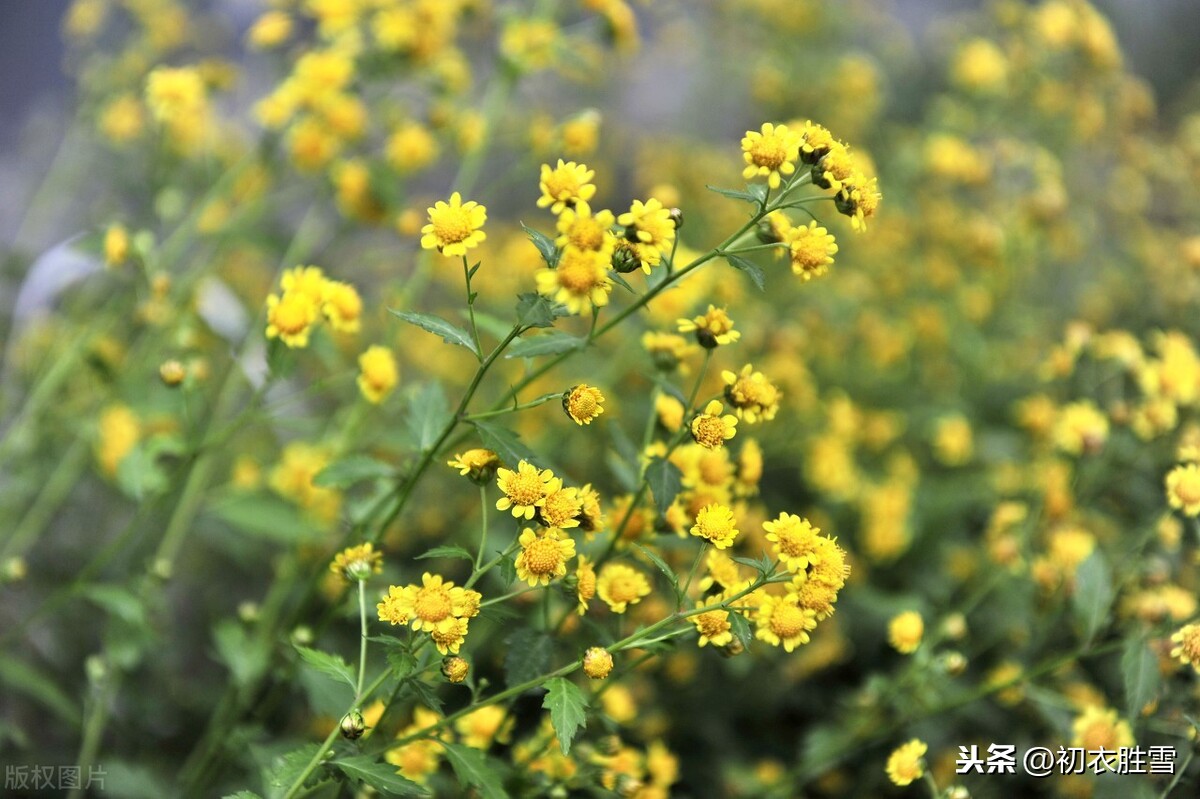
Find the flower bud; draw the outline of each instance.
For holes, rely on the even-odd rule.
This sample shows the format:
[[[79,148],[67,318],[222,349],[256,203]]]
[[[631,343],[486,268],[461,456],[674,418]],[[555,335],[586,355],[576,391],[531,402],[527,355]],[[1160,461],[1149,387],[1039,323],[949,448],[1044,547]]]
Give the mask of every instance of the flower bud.
[[[613,667],[613,657],[608,651],[600,647],[590,647],[585,653],[582,660],[583,670],[589,678],[597,680],[607,678]]]
[[[669,212],[670,218],[676,230],[682,228],[684,223],[684,215],[682,210],[678,208],[671,208]]]
[[[356,740],[362,736],[366,729],[365,721],[361,712],[356,709],[344,715],[340,723],[340,730],[343,737],[349,740]]]
[[[441,671],[444,677],[450,682],[455,684],[462,683],[468,675],[469,671],[469,663],[463,658],[456,656],[451,656],[443,659],[441,667]]]
[[[159,374],[162,381],[167,387],[177,387],[182,383],[186,376],[186,371],[182,363],[177,360],[172,359],[163,362],[159,368]]]

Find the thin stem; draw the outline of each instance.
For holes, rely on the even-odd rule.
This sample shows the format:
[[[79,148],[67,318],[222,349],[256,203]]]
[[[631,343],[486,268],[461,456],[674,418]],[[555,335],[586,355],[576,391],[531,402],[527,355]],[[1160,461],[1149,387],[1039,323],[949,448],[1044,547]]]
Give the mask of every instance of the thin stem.
[[[488,530],[488,515],[489,509],[487,497],[487,488],[486,484],[480,484],[480,490],[481,512],[481,531],[480,542],[474,565],[474,571],[479,572],[480,570],[487,540]]]
[[[88,773],[96,758],[107,722],[111,704],[117,692],[118,675],[113,671],[111,663],[105,660],[103,682],[93,698],[85,726],[77,762],[80,773]],[[69,796],[73,798],[83,796],[83,789],[74,789]]]
[[[357,579],[360,617],[360,660],[356,688],[355,700],[357,704],[361,702],[362,698],[367,658],[368,634],[368,626],[365,593],[365,580]]]
[[[470,325],[475,348],[476,359],[482,361],[483,355],[482,347],[474,311],[474,301],[475,297],[471,290],[471,273],[467,257],[464,253],[462,258]]]
[[[696,575],[704,555],[706,553],[709,541],[703,540],[698,550],[685,584],[681,593],[680,602],[685,601],[692,583]]]
[[[473,421],[498,416],[529,409],[536,407],[551,401],[561,399],[563,395],[561,391],[543,395],[533,400],[501,409],[470,414],[464,417],[466,421]]]
[[[926,769],[923,774],[923,781],[928,788],[929,788],[931,799],[939,799],[940,795],[940,791],[930,771]]]
[[[1179,783],[1185,774],[1192,762],[1196,754],[1193,747],[1189,751],[1181,767],[1177,769],[1175,775],[1171,781],[1160,795],[1159,799],[1167,799],[1171,793]]]

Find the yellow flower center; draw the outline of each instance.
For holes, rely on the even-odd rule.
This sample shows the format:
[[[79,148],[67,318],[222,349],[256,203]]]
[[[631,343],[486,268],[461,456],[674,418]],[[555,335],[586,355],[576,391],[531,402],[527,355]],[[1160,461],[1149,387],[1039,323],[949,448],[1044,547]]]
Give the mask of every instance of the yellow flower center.
[[[772,135],[762,137],[751,146],[749,152],[755,165],[772,170],[778,169],[787,159],[787,147],[785,141],[779,136]]]
[[[597,251],[603,249],[605,237],[605,229],[592,218],[579,218],[571,226],[568,235],[568,242],[582,250],[591,251]]]
[[[452,601],[449,593],[443,588],[437,587],[435,588],[423,588],[418,591],[414,605],[416,615],[424,621],[437,623],[452,615]]]
[[[547,524],[554,527],[561,527],[572,519],[576,518],[580,510],[579,506],[573,499],[569,491],[563,489],[548,496],[542,510],[542,517]]]
[[[609,593],[612,600],[617,603],[635,601],[638,597],[638,583],[632,575],[620,574],[613,577],[610,583],[609,589]]]
[[[275,307],[272,316],[272,321],[279,330],[286,334],[294,334],[303,331],[309,324],[311,320],[306,303],[303,297],[286,294]]]
[[[544,497],[543,488],[544,484],[536,471],[529,472],[518,472],[513,475],[505,488],[505,493],[514,504],[520,506],[533,506]]]
[[[707,638],[714,638],[729,630],[731,626],[724,613],[719,611],[712,611],[699,615],[694,620],[696,626],[701,635]]]
[[[557,269],[558,284],[573,295],[586,295],[597,285],[596,270],[592,268],[592,264],[585,258],[576,258],[572,259],[564,259]]]
[[[447,205],[440,208],[435,207],[430,216],[430,221],[433,226],[433,233],[443,244],[451,244],[461,242],[468,238],[474,230],[470,211],[460,206],[453,206]]]
[[[1200,663],[1200,625],[1190,625],[1183,630],[1179,641],[1178,641],[1181,654],[1189,663]]]
[[[578,418],[589,419],[595,416],[598,406],[596,399],[591,391],[579,391],[572,394],[569,401],[569,407],[571,415]]]
[[[541,576],[554,573],[560,565],[562,557],[559,541],[549,537],[535,539],[524,551],[524,560],[526,569],[532,574]]]
[[[713,448],[722,445],[725,439],[725,428],[724,423],[720,417],[705,414],[697,417],[693,426],[694,439],[702,446]]]
[[[596,590],[596,576],[594,571],[589,567],[588,569],[579,571],[577,575],[577,593],[579,598],[584,601],[589,600],[595,596]]]
[[[1181,503],[1187,505],[1200,503],[1200,470],[1189,469],[1180,474],[1174,485],[1174,493]]]
[[[1095,751],[1103,748],[1113,750],[1118,748],[1118,739],[1112,724],[1103,718],[1095,721],[1086,727],[1078,737],[1080,744],[1088,751]]]
[[[780,602],[775,606],[769,622],[771,630],[782,639],[794,638],[806,630],[806,618],[804,612],[796,605],[789,602]]]
[[[573,171],[563,169],[553,171],[547,175],[544,182],[546,193],[557,200],[567,200],[579,195],[581,187]]]

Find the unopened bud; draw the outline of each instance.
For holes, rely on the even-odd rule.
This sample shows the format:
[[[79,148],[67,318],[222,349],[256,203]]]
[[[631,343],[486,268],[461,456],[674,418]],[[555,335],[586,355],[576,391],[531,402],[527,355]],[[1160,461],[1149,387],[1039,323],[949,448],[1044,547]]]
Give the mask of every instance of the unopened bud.
[[[171,359],[162,363],[159,368],[159,374],[163,383],[169,387],[175,387],[181,384],[186,376],[186,371],[184,365],[177,360]]]
[[[349,740],[356,740],[362,736],[367,728],[362,713],[357,710],[353,710],[345,715],[340,722],[340,730],[343,737]]]
[[[444,677],[450,682],[455,684],[462,683],[468,675],[469,671],[469,663],[463,658],[456,656],[452,656],[443,659],[441,670]]]
[[[592,647],[585,651],[582,661],[584,673],[591,679],[603,679],[607,677],[613,668],[613,657],[608,651],[600,647]]]

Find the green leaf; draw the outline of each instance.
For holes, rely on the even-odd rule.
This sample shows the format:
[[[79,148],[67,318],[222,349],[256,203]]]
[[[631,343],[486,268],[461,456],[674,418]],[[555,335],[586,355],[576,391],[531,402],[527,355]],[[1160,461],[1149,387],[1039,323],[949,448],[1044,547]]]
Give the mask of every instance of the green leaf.
[[[158,465],[156,453],[143,443],[139,443],[119,461],[117,468],[117,482],[123,492],[132,498],[140,501],[161,493],[169,486],[169,480],[164,470]]]
[[[755,570],[764,577],[769,574],[774,562],[764,551],[760,558],[755,559],[744,557],[735,557],[731,558],[734,562]]]
[[[260,795],[248,790],[242,790],[235,793],[226,795],[221,799],[263,799]]]
[[[503,583],[505,588],[510,587],[515,580],[517,575],[516,572],[515,561],[513,557],[502,557],[498,562]]]
[[[533,680],[548,670],[553,650],[553,638],[546,633],[526,628],[521,628],[512,633],[506,640],[507,651],[505,657],[505,685],[510,687]]]
[[[410,676],[416,668],[417,660],[409,651],[398,647],[394,647],[387,652],[386,659],[388,664],[393,674],[397,679],[402,680]]]
[[[422,786],[400,775],[395,766],[380,762],[370,755],[363,755],[336,760],[332,764],[352,779],[366,784],[385,795],[412,796],[428,796],[429,792]]]
[[[731,625],[731,630],[734,636],[740,641],[744,648],[749,649],[753,640],[753,634],[749,624],[745,617],[740,613],[733,611],[728,611],[728,620]]]
[[[6,686],[5,695],[12,696],[14,692],[24,694],[48,709],[69,725],[78,725],[80,721],[79,704],[56,685],[45,671],[36,669],[21,661],[6,655],[0,655],[0,684]]]
[[[292,785],[308,765],[320,748],[318,744],[314,743],[305,745],[278,757],[272,763],[267,781],[271,787],[286,789]],[[314,779],[311,773],[306,781]]]
[[[100,606],[112,615],[136,627],[144,626],[146,618],[144,606],[139,598],[131,592],[118,586],[110,584],[97,584],[86,588],[82,593],[83,596]]]
[[[485,447],[497,453],[505,463],[515,468],[521,459],[532,462],[537,461],[537,455],[521,442],[517,434],[510,430],[498,424],[483,420],[473,420],[472,423],[479,433]]]
[[[747,202],[759,202],[761,198],[752,194],[747,191],[715,187],[710,185],[706,185],[707,189],[726,197]]]
[[[420,555],[415,557],[414,560],[434,558],[458,558],[473,562],[475,557],[463,547],[456,545],[445,545],[431,549]]]
[[[564,755],[569,753],[572,741],[580,729],[586,725],[587,715],[587,700],[582,691],[570,681],[559,676],[544,683],[548,691],[543,701],[543,707],[550,711],[552,724]]]
[[[415,388],[408,401],[409,413],[406,420],[409,430],[418,448],[423,452],[435,444],[442,431],[449,422],[452,415],[446,395],[440,383],[435,380]]]
[[[441,336],[443,341],[465,347],[478,357],[479,354],[469,333],[462,328],[434,315],[407,311],[398,311],[394,309],[387,309],[395,316],[428,332]]]
[[[667,578],[678,598],[681,594],[678,582],[678,576],[675,572],[659,555],[643,545],[634,543],[635,545]]]
[[[536,230],[522,224],[521,226],[548,266],[552,268],[556,265],[559,255],[557,247],[553,240]]]
[[[327,466],[313,478],[312,485],[319,487],[343,488],[365,480],[376,479],[395,476],[395,469],[389,464],[366,455],[350,455]]]
[[[767,194],[768,188],[767,184],[763,183],[753,183],[747,185],[747,191],[755,202],[762,203],[765,199]]]
[[[356,689],[356,681],[353,671],[343,658],[338,655],[324,652],[299,645],[293,645],[305,662],[316,670],[334,679],[345,681],[352,689]]]
[[[1095,551],[1081,563],[1076,572],[1075,592],[1072,596],[1072,610],[1085,640],[1090,641],[1105,623],[1114,595],[1114,590],[1108,565],[1100,551]]]
[[[524,358],[556,354],[584,348],[586,340],[553,329],[542,334],[525,339],[518,340],[508,347],[505,354],[505,358]]]
[[[518,302],[516,308],[516,313],[519,325],[524,328],[535,327],[552,327],[556,318],[567,316],[569,312],[563,304],[553,302],[537,293],[523,293],[518,296]]]
[[[629,292],[633,294],[637,294],[636,290],[628,282],[620,273],[610,269],[609,272],[609,278],[614,282],[626,289]]]
[[[760,291],[765,290],[765,276],[763,271],[758,265],[747,259],[737,255],[731,254],[724,254],[725,259],[734,267],[748,275]]]
[[[241,532],[277,543],[286,544],[315,540],[321,535],[314,526],[298,509],[279,498],[268,494],[230,494],[207,508],[208,512]]]
[[[214,629],[214,642],[219,658],[230,670],[236,685],[247,685],[254,681],[267,667],[267,656],[263,649],[255,645],[240,623],[231,619],[224,619]]]
[[[1160,677],[1157,658],[1145,641],[1139,638],[1133,638],[1127,643],[1121,659],[1121,664],[1128,715],[1132,719],[1140,716],[1142,708],[1155,698],[1159,689]]]
[[[493,761],[478,750],[455,744],[443,743],[447,758],[450,762],[460,783],[473,786],[477,789],[482,799],[508,799],[508,794],[504,789],[500,775]]]
[[[665,513],[682,489],[682,472],[676,465],[663,458],[653,458],[646,469],[645,478],[651,490],[655,504],[660,514]]]

